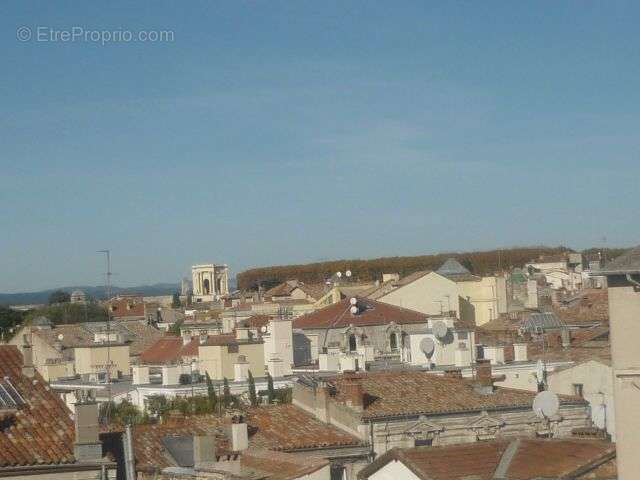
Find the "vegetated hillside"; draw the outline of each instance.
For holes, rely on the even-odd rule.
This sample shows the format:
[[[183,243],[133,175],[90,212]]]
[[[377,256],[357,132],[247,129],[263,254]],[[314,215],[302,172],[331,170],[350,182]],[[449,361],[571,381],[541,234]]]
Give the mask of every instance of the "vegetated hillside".
[[[90,298],[101,299],[105,297],[105,286],[78,286],[76,287],[64,287],[33,292],[15,293],[0,293],[0,305],[17,305],[40,304],[46,304],[51,293],[58,290],[64,291],[70,293],[74,290],[83,290]],[[180,291],[180,285],[176,284],[160,283],[159,284],[131,287],[122,287],[112,286],[112,295],[125,294],[136,294],[144,296],[170,295],[176,292]]]
[[[351,270],[355,280],[366,281],[381,279],[382,273],[398,273],[402,276],[421,270],[437,270],[447,258],[454,257],[475,274],[486,275],[515,267],[519,267],[541,255],[551,255],[573,250],[562,246],[558,247],[532,246],[487,251],[442,253],[433,255],[394,257],[388,257],[366,260],[358,259],[321,262],[299,265],[275,266],[251,269],[238,274],[236,278],[239,290],[255,290],[260,283],[265,289],[288,279],[296,279],[309,283],[323,282],[337,272]],[[607,249],[607,258],[612,259],[626,249]],[[590,253],[601,249],[589,249]]]

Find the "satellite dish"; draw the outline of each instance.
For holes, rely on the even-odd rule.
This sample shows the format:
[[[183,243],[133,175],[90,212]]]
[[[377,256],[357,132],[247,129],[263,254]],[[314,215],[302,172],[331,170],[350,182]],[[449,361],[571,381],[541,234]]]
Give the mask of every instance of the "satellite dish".
[[[352,276],[352,272],[349,270],[348,269],[345,273],[346,277],[350,277]]]
[[[262,332],[265,333],[267,332],[267,328],[266,326],[262,326],[261,329]]]
[[[432,338],[428,337],[424,337],[420,342],[420,345],[419,345],[422,352],[429,358],[433,355],[435,348],[435,343]]]
[[[62,341],[64,338],[64,336],[61,332],[57,337],[59,341]]]
[[[357,314],[359,310],[357,306],[356,305],[352,305],[350,309],[351,314],[355,315]]]
[[[433,325],[432,329],[436,337],[441,340],[442,339],[447,336],[448,329],[445,323],[441,321],[436,321]]]
[[[342,277],[342,272],[338,271],[336,274],[337,277],[340,278]]]
[[[560,404],[558,396],[554,393],[550,391],[542,391],[535,396],[533,403],[533,412],[540,418],[549,418],[554,416],[558,412]]]
[[[352,297],[351,299],[350,297],[350,304],[353,305],[357,305],[357,299],[356,297]]]

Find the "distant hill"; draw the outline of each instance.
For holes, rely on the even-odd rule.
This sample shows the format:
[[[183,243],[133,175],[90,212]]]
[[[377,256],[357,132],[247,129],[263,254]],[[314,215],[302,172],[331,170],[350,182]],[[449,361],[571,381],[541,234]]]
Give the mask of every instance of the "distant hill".
[[[474,273],[478,275],[487,275],[515,267],[520,267],[541,255],[552,255],[572,250],[566,247],[529,246],[485,251],[440,253],[432,255],[387,257],[366,260],[360,259],[326,261],[300,265],[287,265],[256,268],[239,273],[236,278],[239,289],[246,290],[257,289],[258,283],[267,288],[287,280],[294,279],[309,283],[323,282],[337,272],[351,270],[353,278],[363,281],[370,281],[380,279],[383,273],[398,273],[402,276],[421,270],[437,270],[447,258],[454,257]],[[607,258],[612,259],[626,249],[607,249]],[[597,249],[588,249],[584,253],[593,253]]]
[[[74,286],[72,287],[64,287],[33,292],[15,293],[0,293],[0,305],[17,305],[44,304],[48,302],[49,295],[55,291],[61,290],[70,293],[74,290],[82,290],[92,298],[101,299],[105,297],[105,286]],[[112,286],[112,292],[114,295],[121,294],[138,294],[144,296],[171,295],[176,292],[180,291],[180,284],[159,283],[157,284],[124,288],[122,287]]]

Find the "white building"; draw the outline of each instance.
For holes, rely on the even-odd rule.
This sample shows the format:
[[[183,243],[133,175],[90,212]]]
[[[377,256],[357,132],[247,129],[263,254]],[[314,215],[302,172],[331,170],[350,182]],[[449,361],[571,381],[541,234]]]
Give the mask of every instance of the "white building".
[[[224,264],[217,265],[215,264],[203,264],[192,266],[193,302],[211,302],[216,301],[220,298],[229,294],[228,279],[228,266]]]

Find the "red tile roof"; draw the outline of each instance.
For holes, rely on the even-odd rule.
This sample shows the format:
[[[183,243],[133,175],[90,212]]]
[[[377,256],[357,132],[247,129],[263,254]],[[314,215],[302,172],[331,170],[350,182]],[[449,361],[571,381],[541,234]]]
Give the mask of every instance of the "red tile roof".
[[[301,478],[311,474],[328,465],[329,461],[319,458],[308,456],[295,455],[279,452],[270,451],[256,448],[251,448],[242,453],[240,462],[242,467],[263,474],[268,474],[268,480],[292,480]]]
[[[108,301],[108,305],[112,316],[117,318],[138,317],[145,317],[145,306],[141,297],[134,297],[124,296],[114,298]]]
[[[140,363],[147,364],[159,364],[172,363],[178,361],[183,356],[184,345],[181,337],[171,336],[166,336],[161,338],[157,341],[140,355]]]
[[[74,463],[75,459],[73,455],[74,429],[71,413],[60,398],[53,392],[37,372],[33,378],[23,376],[21,369],[23,362],[22,356],[16,346],[0,346],[0,378],[10,381],[25,402],[15,413],[6,413],[0,416],[0,472],[3,467]]]
[[[536,392],[497,387],[492,394],[482,394],[476,391],[473,381],[468,379],[451,378],[418,371],[387,371],[362,374],[355,377],[362,383],[364,394],[364,409],[361,414],[363,418],[371,418],[421,414],[437,414],[488,411],[507,408],[531,408]],[[344,376],[338,376],[329,380],[335,399],[340,402],[344,400]],[[577,397],[561,396],[561,403],[587,403]]]
[[[360,311],[355,315],[350,312],[350,299],[346,299],[311,313],[296,318],[293,322],[293,327],[303,329],[334,328],[342,328],[352,324],[357,326],[372,325],[384,325],[393,322],[398,324],[419,323],[426,323],[427,315],[411,310],[387,304],[366,298],[356,297]]]
[[[323,423],[310,414],[300,408],[290,404],[282,405],[268,405],[248,410],[247,421],[253,434],[251,441],[252,445],[271,450],[292,451],[311,448],[316,448],[359,445],[359,440],[331,425]]]
[[[499,465],[504,468],[504,477],[513,480],[531,480],[541,478],[570,478],[580,469],[585,469],[584,473],[595,472],[615,456],[615,447],[612,443],[589,440],[560,440],[520,439],[509,442],[505,440],[458,445],[435,447],[421,447],[409,449],[394,449],[384,454],[358,474],[358,479],[365,479],[391,461],[400,461],[420,479],[431,480],[460,480],[473,478],[475,480],[492,480]],[[510,461],[505,453],[510,446],[514,454]],[[612,470],[609,466],[606,477],[588,477],[591,478],[616,478],[608,476]]]
[[[359,446],[359,440],[331,425],[325,424],[301,409],[289,404],[284,405],[272,405],[253,408],[247,414],[250,449],[256,448],[277,451],[291,452],[311,448]],[[140,471],[154,471],[173,465],[169,457],[160,453],[164,451],[162,439],[168,436],[217,435],[217,452],[222,455],[228,453],[229,443],[224,431],[228,419],[213,415],[183,416],[177,423],[146,425],[138,425],[133,428],[134,452],[136,459],[136,469]]]

